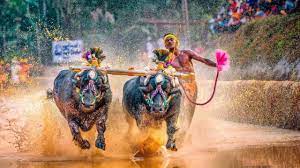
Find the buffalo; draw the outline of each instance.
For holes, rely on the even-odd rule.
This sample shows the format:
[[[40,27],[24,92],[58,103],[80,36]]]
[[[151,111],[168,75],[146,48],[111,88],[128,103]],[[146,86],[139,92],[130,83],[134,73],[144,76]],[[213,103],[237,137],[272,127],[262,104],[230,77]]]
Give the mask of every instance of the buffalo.
[[[112,100],[112,94],[109,83],[107,75],[100,72],[93,68],[90,68],[77,73],[70,70],[62,70],[55,79],[54,83],[53,94],[54,99],[57,106],[61,113],[67,121],[73,137],[73,139],[77,145],[83,149],[90,149],[90,143],[81,137],[80,129],[83,131],[89,131],[95,123],[97,130],[98,134],[96,139],[95,146],[100,149],[105,150],[105,140],[104,133],[106,129],[106,123],[108,112],[108,110]]]
[[[176,126],[180,110],[181,98],[182,95],[175,78],[170,77],[162,72],[157,72],[156,74],[145,77],[136,77],[131,79],[126,82],[123,88],[123,108],[126,114],[126,119],[129,125],[129,129],[128,133],[132,129],[135,122],[140,130],[143,130],[148,127],[160,128],[164,120],[166,122],[168,139],[166,144],[166,148],[175,152],[177,149],[175,142],[175,134],[178,129]]]

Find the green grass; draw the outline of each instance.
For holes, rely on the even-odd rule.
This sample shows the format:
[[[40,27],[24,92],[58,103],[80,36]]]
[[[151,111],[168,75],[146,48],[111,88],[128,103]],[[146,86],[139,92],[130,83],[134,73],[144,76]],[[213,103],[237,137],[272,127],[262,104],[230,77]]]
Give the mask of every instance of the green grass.
[[[297,60],[300,56],[300,17],[299,13],[295,13],[288,16],[271,16],[264,19],[255,20],[242,26],[236,33],[232,34],[225,34],[217,39],[219,47],[229,50],[228,51],[231,55],[232,60],[232,64],[242,66],[257,61],[261,59],[267,63],[273,65],[283,58],[286,58],[289,62],[293,62]]]

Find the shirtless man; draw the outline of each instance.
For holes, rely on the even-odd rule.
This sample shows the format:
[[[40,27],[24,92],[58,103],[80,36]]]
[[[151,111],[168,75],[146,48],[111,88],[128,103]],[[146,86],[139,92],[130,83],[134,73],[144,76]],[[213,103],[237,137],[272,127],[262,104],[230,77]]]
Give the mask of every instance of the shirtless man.
[[[169,34],[165,34],[163,39],[165,47],[169,52],[168,56],[164,57],[164,60],[159,60],[165,62],[165,68],[170,65],[174,68],[175,68],[177,72],[190,73],[194,73],[194,69],[193,65],[192,60],[195,60],[203,63],[209,66],[213,67],[217,67],[216,63],[208,59],[202,57],[195,52],[191,50],[179,50],[178,45],[179,47],[179,41],[177,37],[173,34],[171,33],[167,33]],[[185,133],[190,126],[194,113],[195,109],[195,104],[190,103],[184,96],[183,102],[182,100],[185,113],[181,113],[182,117],[180,117],[181,121],[180,120],[181,125],[182,123],[180,131],[181,132]],[[197,98],[197,85],[195,80],[195,76],[193,76],[188,79],[180,79],[182,84],[183,84],[184,88],[189,96],[195,102]],[[183,139],[184,137],[186,135],[183,135]]]
[[[179,41],[177,37],[173,34],[171,33],[167,33],[169,34],[164,35],[164,40],[165,48],[169,50],[169,52],[174,53],[174,57],[171,64],[178,72],[190,73],[194,73],[194,69],[192,61],[193,59],[203,63],[207,65],[212,67],[216,67],[216,63],[208,59],[202,57],[195,52],[191,50],[180,50],[178,49]]]

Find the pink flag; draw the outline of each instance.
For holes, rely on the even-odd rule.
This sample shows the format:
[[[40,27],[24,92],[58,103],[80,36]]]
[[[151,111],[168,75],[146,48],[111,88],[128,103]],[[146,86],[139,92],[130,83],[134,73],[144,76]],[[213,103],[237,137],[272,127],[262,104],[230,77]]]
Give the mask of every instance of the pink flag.
[[[220,49],[217,49],[216,52],[217,67],[218,71],[223,71],[223,70],[225,71],[229,69],[230,68],[229,59],[229,54],[227,52]]]

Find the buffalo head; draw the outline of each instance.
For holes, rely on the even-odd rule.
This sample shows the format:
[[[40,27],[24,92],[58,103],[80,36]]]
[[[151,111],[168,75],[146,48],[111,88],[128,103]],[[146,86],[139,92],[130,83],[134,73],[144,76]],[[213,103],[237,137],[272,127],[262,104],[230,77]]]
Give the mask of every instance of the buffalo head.
[[[85,70],[75,75],[75,83],[76,97],[78,98],[79,102],[79,108],[84,112],[91,112],[95,110],[98,101],[99,103],[103,98],[105,92],[109,87],[108,80],[107,76],[98,71],[97,71],[93,69],[88,69],[90,70]]]
[[[172,99],[176,98],[180,92],[179,88],[175,85],[174,79],[166,75],[161,72],[158,72],[157,74],[150,76],[149,76],[144,80],[143,85],[145,85],[140,87],[140,88],[142,92],[145,102],[147,108],[150,113],[150,114],[159,115],[164,115],[168,110],[171,104]]]

